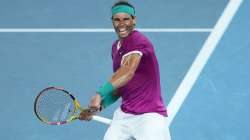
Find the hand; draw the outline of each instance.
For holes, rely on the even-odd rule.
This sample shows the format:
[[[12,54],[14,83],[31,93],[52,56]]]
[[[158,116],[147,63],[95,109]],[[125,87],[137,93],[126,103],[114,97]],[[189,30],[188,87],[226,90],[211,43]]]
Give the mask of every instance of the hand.
[[[89,107],[92,108],[101,108],[101,100],[102,100],[100,95],[97,93],[96,94],[96,95],[91,98],[93,99],[91,99]]]
[[[90,102],[89,109],[85,110],[82,111],[79,116],[79,120],[84,120],[89,121],[93,118],[93,114],[94,115],[100,111],[101,109],[101,96],[99,94],[95,94],[97,95],[93,96]]]
[[[100,109],[98,108],[90,108],[83,110],[80,114],[79,116],[79,120],[84,120],[89,121],[93,118],[93,114],[94,115],[98,112],[99,112]]]

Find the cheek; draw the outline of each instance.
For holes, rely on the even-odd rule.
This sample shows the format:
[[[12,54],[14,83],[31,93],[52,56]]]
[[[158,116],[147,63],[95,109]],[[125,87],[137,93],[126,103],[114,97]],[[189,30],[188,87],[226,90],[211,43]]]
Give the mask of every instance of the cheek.
[[[133,25],[137,24],[135,23],[137,22],[133,21]]]
[[[131,22],[129,25],[130,28],[133,28],[135,24],[134,22]]]
[[[112,22],[112,24],[115,28],[116,27],[119,25],[115,22]]]
[[[112,23],[113,26],[116,27],[115,23]]]

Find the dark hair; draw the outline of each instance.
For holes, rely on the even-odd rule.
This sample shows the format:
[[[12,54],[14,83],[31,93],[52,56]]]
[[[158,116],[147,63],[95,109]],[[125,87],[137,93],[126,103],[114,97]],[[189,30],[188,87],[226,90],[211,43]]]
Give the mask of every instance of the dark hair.
[[[112,7],[113,9],[115,6],[122,5],[126,5],[132,7],[134,10],[134,6],[127,1],[125,0],[120,0],[115,3],[114,4]]]
[[[115,3],[114,3],[111,9],[112,9],[116,6],[121,5],[125,5],[133,8],[135,12],[135,9],[133,5],[131,4],[126,0],[119,0]],[[131,17],[134,18],[134,16]]]

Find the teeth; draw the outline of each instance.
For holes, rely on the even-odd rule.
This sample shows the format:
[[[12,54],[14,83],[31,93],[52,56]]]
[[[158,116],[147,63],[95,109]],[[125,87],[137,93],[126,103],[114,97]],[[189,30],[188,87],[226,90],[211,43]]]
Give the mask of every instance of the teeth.
[[[123,28],[118,30],[121,32],[127,31],[126,30],[126,28]]]

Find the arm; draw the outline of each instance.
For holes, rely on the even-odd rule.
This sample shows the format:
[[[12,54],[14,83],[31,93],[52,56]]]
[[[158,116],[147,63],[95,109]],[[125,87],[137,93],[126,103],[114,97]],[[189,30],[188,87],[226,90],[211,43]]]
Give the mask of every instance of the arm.
[[[101,101],[104,100],[103,102],[105,102],[105,98],[107,96],[111,96],[113,94],[114,96],[120,96],[116,94],[118,93],[116,91],[115,93],[115,89],[119,88],[125,85],[132,79],[139,64],[142,56],[141,55],[136,53],[133,53],[127,56],[126,56],[122,62],[121,66],[112,76],[110,81],[108,82],[114,87],[114,91],[111,92],[113,93],[111,94],[108,94],[100,96],[100,95],[98,92],[92,99],[90,105],[92,107],[100,107],[101,105]],[[107,97],[106,100],[111,99],[111,98],[111,97]],[[112,98],[118,98],[116,97],[112,97]],[[112,100],[115,101],[117,100]]]
[[[110,82],[115,88],[116,89],[121,87],[125,85],[132,79],[139,64],[142,56],[136,53],[134,53],[125,57],[120,68],[113,74],[111,79]]]
[[[115,89],[116,89],[125,85],[132,79],[137,68],[140,62],[141,56],[141,55],[134,53],[135,54],[131,54],[127,56],[126,56],[122,62],[121,67],[113,74],[111,79],[110,82]],[[101,105],[103,108],[107,108],[108,106],[112,104],[119,99],[120,96],[118,92],[117,94],[117,90],[113,92],[111,93],[113,94],[107,94],[101,101]]]
[[[109,81],[115,89],[119,88],[125,85],[132,79],[139,64],[142,56],[136,53],[134,53],[125,57],[120,68],[113,74],[110,81]],[[120,97],[116,91],[115,91],[111,94],[109,94],[102,99],[102,97],[98,93],[93,96],[90,103],[90,107],[96,107],[100,108],[102,106],[105,108],[113,103]],[[86,117],[86,115],[83,111],[80,115],[80,119],[85,120],[89,120],[91,119],[93,114],[88,114]]]
[[[108,96],[104,96],[106,97],[102,99],[101,102],[101,110],[106,108],[118,100],[120,97],[119,93],[116,92],[118,91],[115,91],[111,94],[106,95]]]

